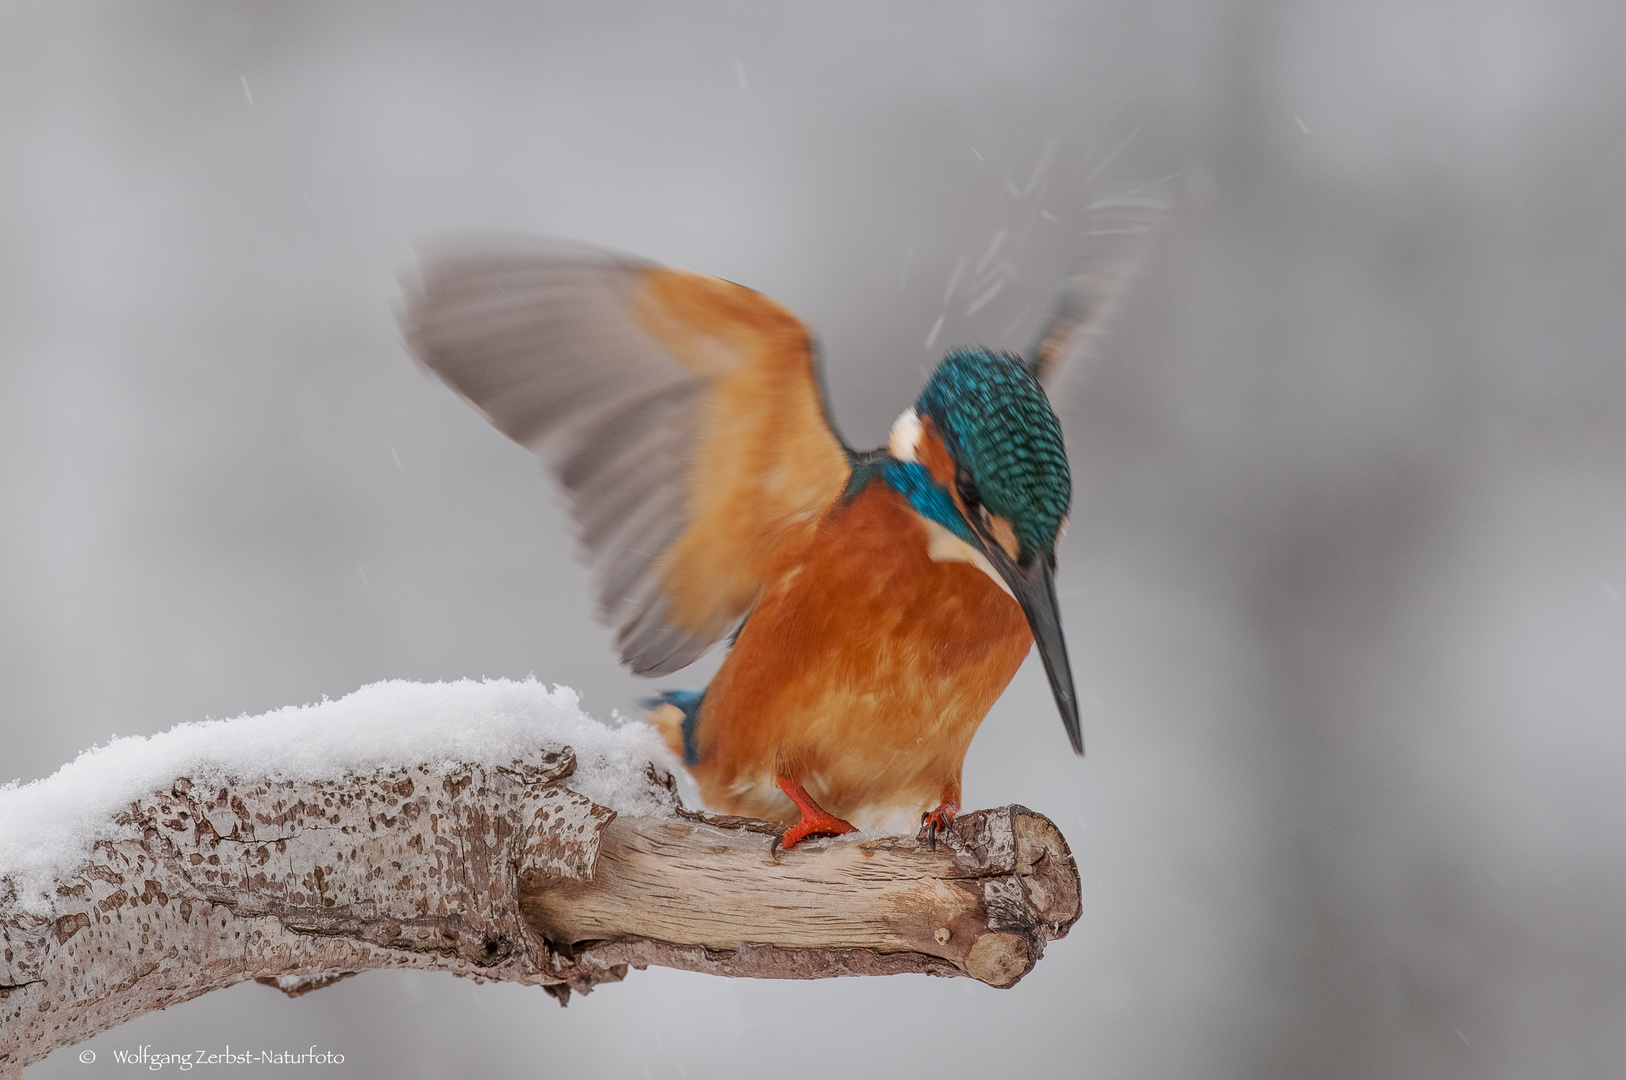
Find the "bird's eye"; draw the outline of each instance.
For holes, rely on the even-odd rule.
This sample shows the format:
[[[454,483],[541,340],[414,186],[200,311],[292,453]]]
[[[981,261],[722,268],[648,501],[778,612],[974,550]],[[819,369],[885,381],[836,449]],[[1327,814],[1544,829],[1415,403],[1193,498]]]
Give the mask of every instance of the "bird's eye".
[[[957,470],[956,481],[956,490],[961,501],[967,511],[972,511],[981,507],[980,495],[968,471],[962,468]]]

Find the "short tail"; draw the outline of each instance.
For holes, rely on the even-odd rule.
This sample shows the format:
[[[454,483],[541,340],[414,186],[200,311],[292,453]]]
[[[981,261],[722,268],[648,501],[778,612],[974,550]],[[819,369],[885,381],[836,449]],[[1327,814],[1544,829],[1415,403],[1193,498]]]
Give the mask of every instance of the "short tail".
[[[699,711],[705,691],[672,690],[663,692],[641,702],[649,711],[648,719],[661,735],[673,754],[680,755],[687,766],[693,767],[699,763],[698,728]]]

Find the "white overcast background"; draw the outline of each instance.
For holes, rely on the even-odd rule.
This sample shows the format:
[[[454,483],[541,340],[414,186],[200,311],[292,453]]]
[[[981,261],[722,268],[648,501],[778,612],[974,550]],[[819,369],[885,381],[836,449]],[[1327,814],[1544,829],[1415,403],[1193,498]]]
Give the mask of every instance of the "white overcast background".
[[[982,727],[966,764],[966,804],[1027,803],[1062,825],[1085,881],[1083,919],[1013,991],[918,976],[771,984],[650,969],[561,1009],[539,990],[406,973],[371,973],[297,1000],[248,984],[137,1020],[31,1069],[31,1078],[94,1076],[118,1049],[331,1049],[352,1076],[1363,1078],[1605,1077],[1626,1071],[1626,616],[1626,8],[1611,2],[1468,0],[723,4],[499,4],[0,1],[0,779],[37,779],[107,737],[336,697],[379,678],[536,677],[578,687],[588,711],[630,713],[649,687],[618,669],[555,496],[535,462],[407,359],[391,312],[415,239],[447,229],[519,229],[597,242],[754,285],[798,310],[821,335],[836,418],[852,443],[875,446],[946,345],[1023,345],[1072,254],[1087,204],[1172,174],[1180,207],[1095,370],[1064,399],[1076,494],[1059,580],[1090,757],[1073,759],[1038,664],[1030,662]],[[707,667],[658,685],[700,686]]]

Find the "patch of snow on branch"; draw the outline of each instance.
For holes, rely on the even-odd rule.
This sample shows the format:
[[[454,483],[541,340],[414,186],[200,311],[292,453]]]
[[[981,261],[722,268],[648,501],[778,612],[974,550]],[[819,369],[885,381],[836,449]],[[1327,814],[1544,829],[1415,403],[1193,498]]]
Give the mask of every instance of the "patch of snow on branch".
[[[25,907],[46,911],[55,881],[84,863],[95,841],[121,835],[112,818],[135,801],[186,776],[203,785],[262,779],[326,781],[411,765],[506,764],[552,744],[572,746],[579,764],[566,785],[605,806],[630,814],[662,814],[666,809],[651,792],[644,773],[649,761],[669,770],[676,765],[656,731],[641,722],[613,728],[583,713],[575,690],[557,685],[551,691],[533,679],[424,684],[398,680],[370,684],[339,700],[280,709],[257,716],[187,723],[151,737],[123,737],[87,751],[49,777],[29,784],[0,786],[0,878],[11,878]]]

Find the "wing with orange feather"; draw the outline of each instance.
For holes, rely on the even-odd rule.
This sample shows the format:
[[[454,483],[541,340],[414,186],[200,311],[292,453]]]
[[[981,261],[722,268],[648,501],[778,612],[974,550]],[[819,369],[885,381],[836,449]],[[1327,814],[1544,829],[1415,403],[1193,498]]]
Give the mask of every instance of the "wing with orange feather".
[[[455,241],[422,249],[419,280],[404,284],[403,332],[414,355],[485,414],[495,427],[546,460],[569,496],[586,560],[597,579],[600,617],[616,630],[623,661],[638,675],[666,675],[697,659],[751,609],[778,545],[809,534],[850,477],[850,455],[829,424],[811,334],[797,317],[768,297],[733,283],[592,248],[516,236]]]

